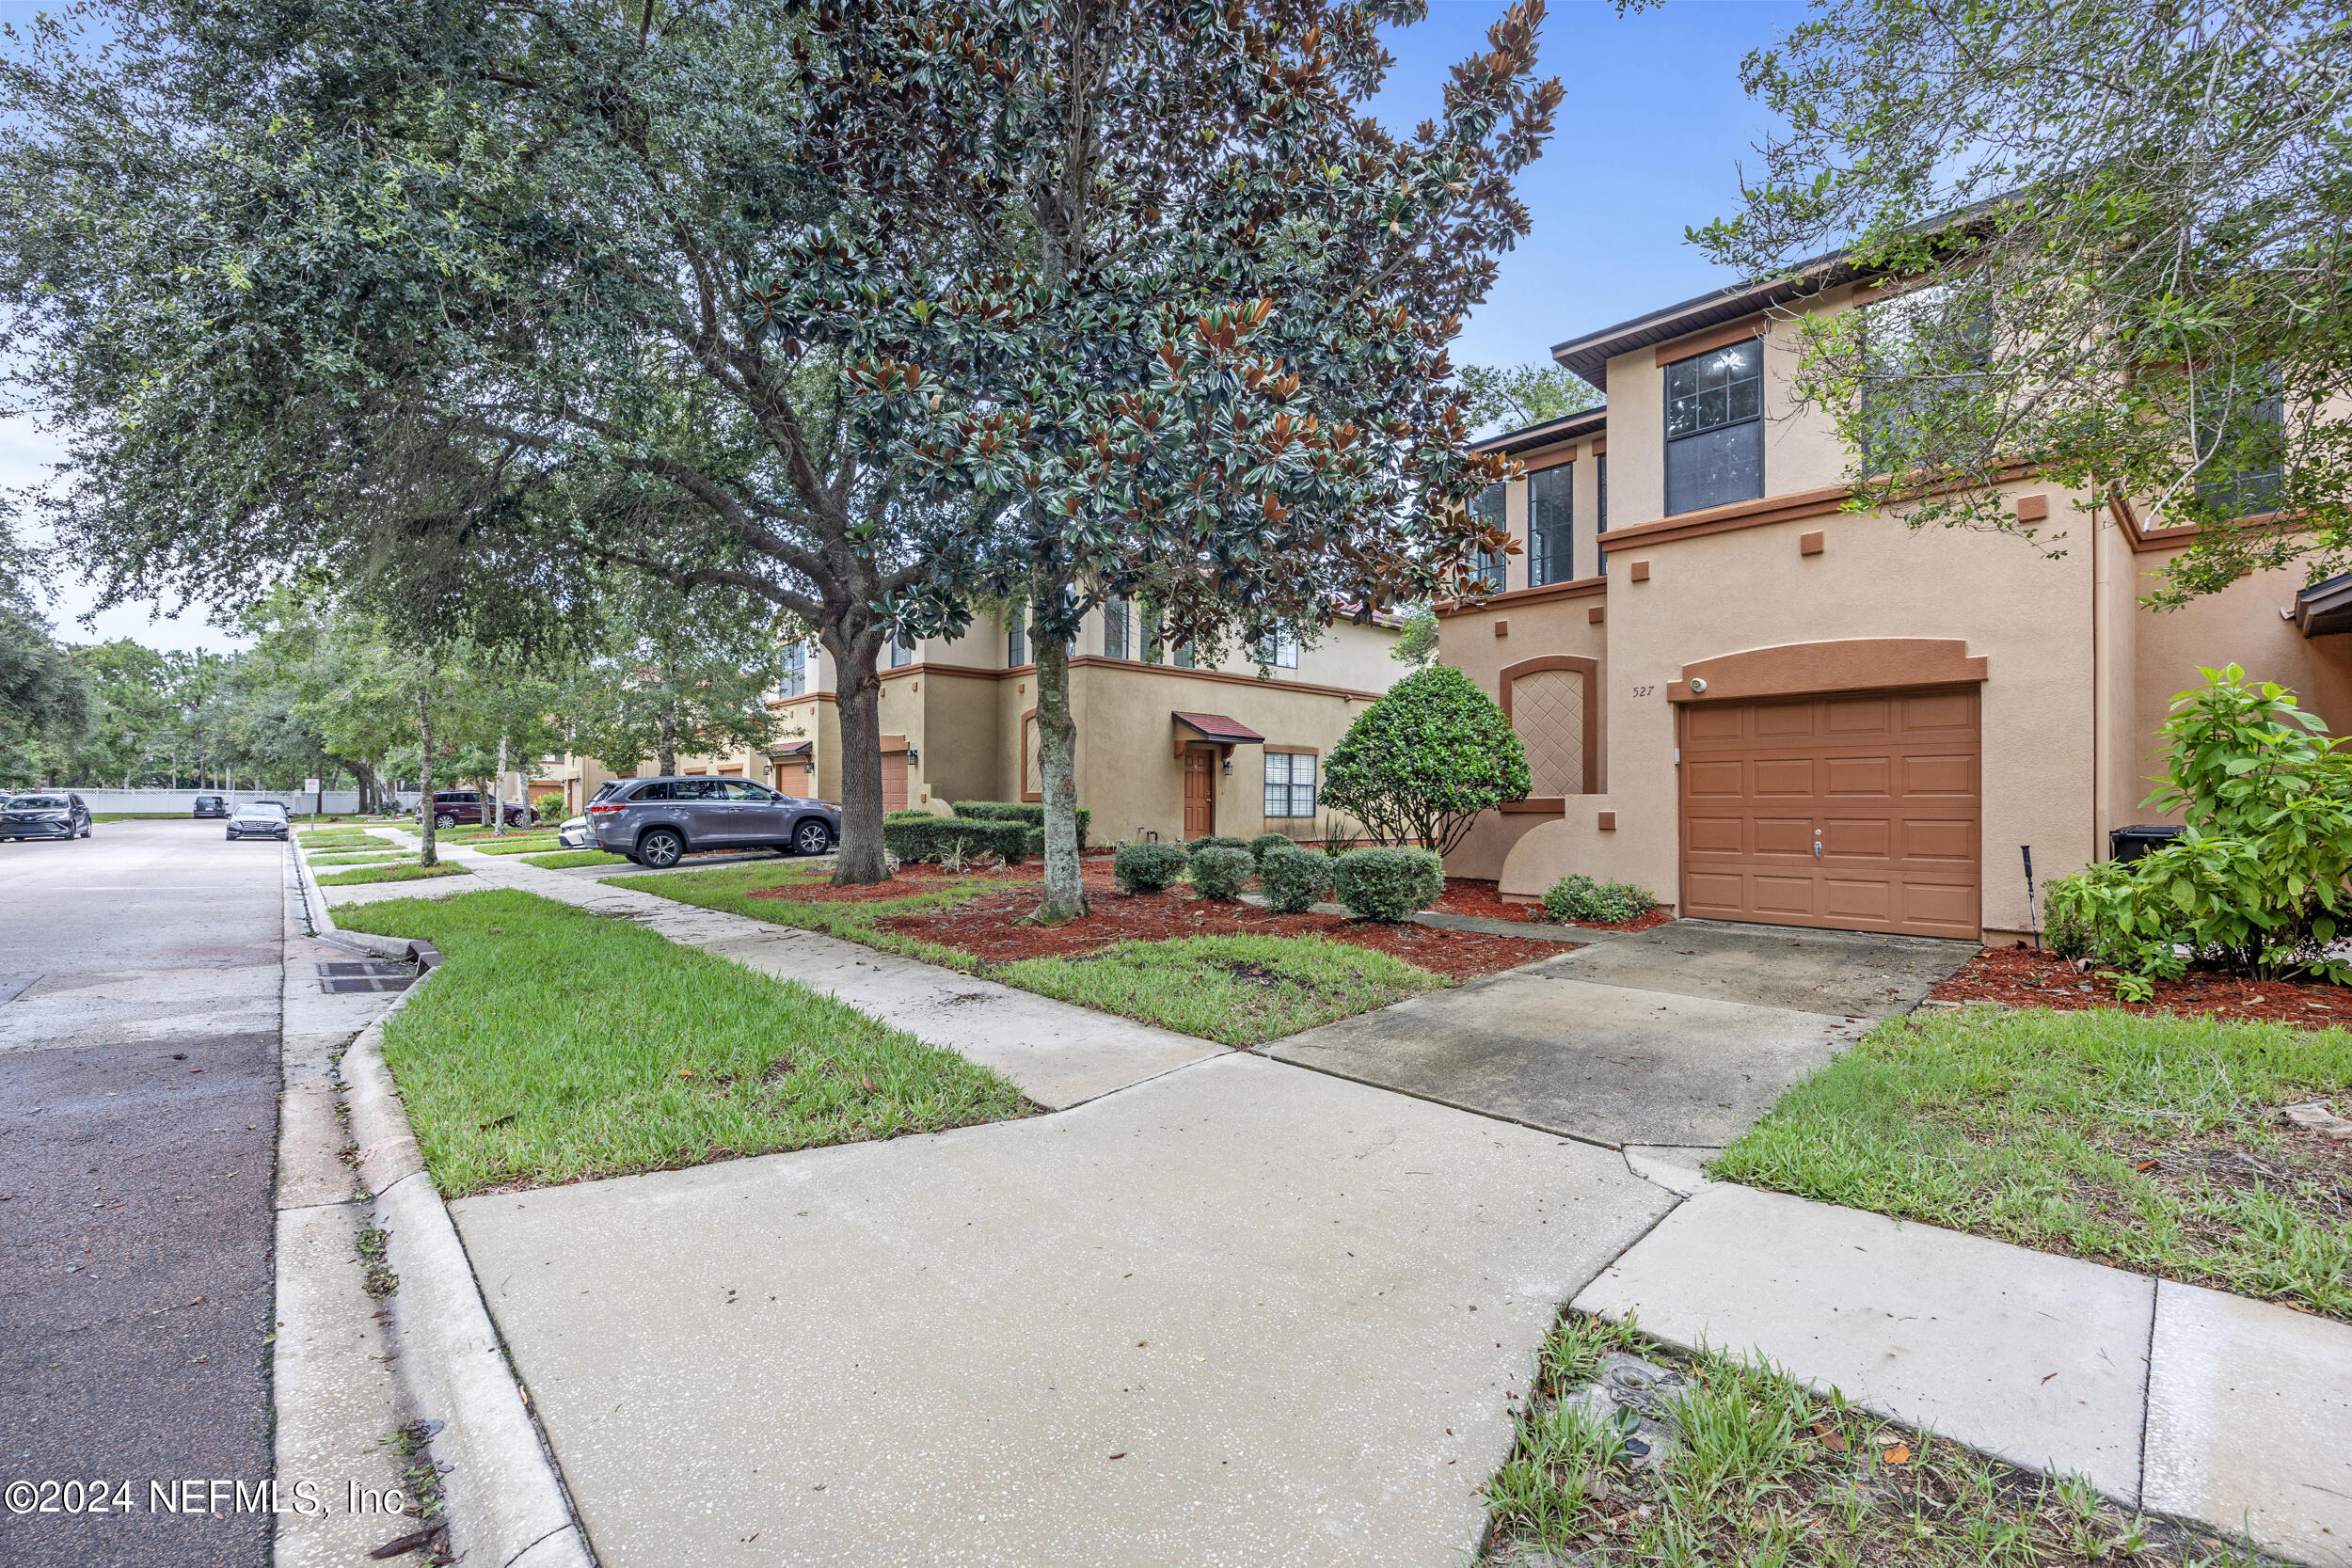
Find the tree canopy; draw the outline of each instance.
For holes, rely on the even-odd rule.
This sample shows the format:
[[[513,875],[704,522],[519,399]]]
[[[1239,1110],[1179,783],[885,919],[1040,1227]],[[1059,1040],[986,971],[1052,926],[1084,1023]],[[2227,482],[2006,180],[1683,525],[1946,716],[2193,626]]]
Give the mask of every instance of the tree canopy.
[[[1468,399],[1466,417],[1473,431],[1491,432],[1526,428],[1598,406],[1603,400],[1598,390],[1564,367],[1519,364],[1509,366],[1465,365],[1459,372],[1459,382]]]
[[[1919,523],[2019,531],[2060,550],[2067,520],[2020,525],[1996,487],[2021,467],[2137,509],[2140,527],[2198,523],[2204,531],[2169,567],[2155,601],[2169,604],[2221,587],[2248,569],[2303,562],[2316,577],[2352,564],[2352,433],[2342,409],[2352,389],[2352,24],[2330,0],[2059,0],[1955,6],[1921,0],[1826,0],[1780,44],[1748,56],[1745,84],[1788,128],[1768,143],[1738,213],[1692,235],[1712,256],[1758,277],[1846,270],[1804,263],[1836,245],[1852,274],[1906,291],[1865,309],[1807,317],[1800,395],[1835,419],[1851,451],[1855,508],[1890,508]]]

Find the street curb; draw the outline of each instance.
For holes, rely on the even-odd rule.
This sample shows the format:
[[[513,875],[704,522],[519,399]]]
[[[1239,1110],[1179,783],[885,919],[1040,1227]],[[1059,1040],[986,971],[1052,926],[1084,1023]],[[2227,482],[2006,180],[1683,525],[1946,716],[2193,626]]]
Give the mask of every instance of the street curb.
[[[394,1368],[411,1409],[442,1421],[430,1450],[445,1469],[444,1497],[453,1547],[470,1562],[515,1568],[594,1568],[595,1560],[524,1393],[508,1361],[453,1219],[424,1167],[397,1087],[380,1050],[385,1025],[432,976],[431,967],[353,1041],[342,1061],[360,1188],[387,1236],[386,1258],[399,1283],[386,1303],[398,1351]],[[339,932],[321,900],[310,906],[315,929],[352,939],[369,934]],[[385,952],[390,940],[376,936],[365,945]]]

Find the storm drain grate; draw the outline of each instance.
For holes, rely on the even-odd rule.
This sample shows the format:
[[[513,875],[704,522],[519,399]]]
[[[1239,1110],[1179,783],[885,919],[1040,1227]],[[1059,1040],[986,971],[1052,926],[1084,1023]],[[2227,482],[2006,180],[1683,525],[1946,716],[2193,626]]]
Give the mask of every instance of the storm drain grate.
[[[405,965],[389,962],[332,961],[317,963],[322,991],[332,994],[399,991],[412,984],[416,976]]]

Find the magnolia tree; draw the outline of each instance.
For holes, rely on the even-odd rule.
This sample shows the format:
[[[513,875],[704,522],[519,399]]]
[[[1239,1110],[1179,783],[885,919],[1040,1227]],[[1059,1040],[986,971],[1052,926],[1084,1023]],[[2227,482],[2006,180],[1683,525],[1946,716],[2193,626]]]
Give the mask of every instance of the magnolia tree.
[[[2199,523],[2202,532],[2169,564],[2153,601],[2169,605],[2224,587],[2249,570],[2302,562],[2314,578],[2352,565],[2352,186],[2344,174],[2352,124],[2352,38],[2339,0],[2047,0],[2026,5],[1933,5],[1913,0],[1824,0],[1783,42],[1746,60],[1746,84],[1790,129],[1767,144],[1740,212],[1692,236],[1715,258],[1760,277],[1799,268],[1823,283],[1857,274],[1899,291],[1863,310],[1807,315],[1797,392],[1837,424],[1851,453],[1855,508],[1894,510],[1915,522],[2024,532],[2055,552],[2062,520],[2019,522],[2002,486],[2024,467],[2112,503],[2142,507],[2141,523]]]
[[[962,604],[977,593],[1025,596],[1035,650],[1045,833],[1045,920],[1082,913],[1067,649],[1088,610],[1112,597],[1147,596],[1169,640],[1200,641],[1368,615],[1381,604],[1466,590],[1469,552],[1487,536],[1460,502],[1502,472],[1501,459],[1472,457],[1446,346],[1493,277],[1496,253],[1528,230],[1511,182],[1547,136],[1561,89],[1533,78],[1540,0],[1513,8],[1449,81],[1442,118],[1397,138],[1363,112],[1391,63],[1375,28],[1419,7],[1114,5],[1087,0],[942,8],[912,0],[841,0],[816,8],[801,81],[830,181],[864,194],[867,207],[834,212],[753,289],[772,343],[831,345],[858,393],[856,421],[876,459],[936,505],[972,497],[988,525],[970,554],[943,554],[930,579],[937,603]]]

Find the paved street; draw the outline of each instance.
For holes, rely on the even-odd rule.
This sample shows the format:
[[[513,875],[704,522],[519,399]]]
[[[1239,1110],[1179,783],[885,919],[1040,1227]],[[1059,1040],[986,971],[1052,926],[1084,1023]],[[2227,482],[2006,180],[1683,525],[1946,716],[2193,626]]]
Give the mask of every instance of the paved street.
[[[101,822],[87,842],[0,844],[0,1479],[129,1481],[138,1510],[125,1518],[0,1513],[0,1564],[254,1566],[269,1560],[266,1515],[157,1516],[147,1512],[150,1481],[264,1480],[271,1466],[267,1360],[284,849],[267,842],[227,843],[216,821]]]

